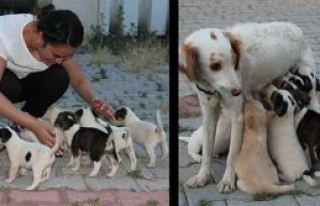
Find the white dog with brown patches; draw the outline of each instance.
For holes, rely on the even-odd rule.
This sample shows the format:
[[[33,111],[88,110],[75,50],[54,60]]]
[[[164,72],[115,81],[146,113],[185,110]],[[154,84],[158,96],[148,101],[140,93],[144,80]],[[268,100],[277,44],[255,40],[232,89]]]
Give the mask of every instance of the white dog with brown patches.
[[[214,28],[207,28],[196,31],[186,38],[179,51],[180,55],[179,62],[179,70],[184,73],[189,80],[193,84],[196,91],[199,96],[202,112],[204,116],[204,137],[203,160],[198,174],[187,181],[187,185],[191,187],[198,187],[207,184],[211,178],[211,163],[210,159],[212,152],[212,145],[215,141],[216,135],[217,123],[221,111],[220,107],[225,107],[224,111],[228,111],[231,124],[231,134],[230,147],[225,172],[221,181],[218,185],[219,191],[225,193],[230,192],[235,189],[235,175],[234,168],[235,162],[241,142],[243,123],[243,100],[238,96],[244,96],[251,95],[252,91],[261,89],[265,85],[274,79],[286,73],[289,69],[296,65],[300,67],[308,67],[314,69],[315,65],[312,52],[310,48],[306,43],[302,30],[294,24],[285,22],[274,22],[270,23],[254,23],[240,24],[225,30]],[[225,100],[229,104],[222,104]]]

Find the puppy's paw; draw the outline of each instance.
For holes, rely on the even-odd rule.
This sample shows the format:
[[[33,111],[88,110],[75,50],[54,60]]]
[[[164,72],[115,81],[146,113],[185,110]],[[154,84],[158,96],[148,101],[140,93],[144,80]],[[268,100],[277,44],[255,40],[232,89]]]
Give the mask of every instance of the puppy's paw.
[[[74,166],[73,162],[68,162],[67,165],[67,167],[74,167]]]
[[[13,182],[14,179],[8,179],[10,178],[6,179],[5,178],[5,183],[9,183],[8,184]]]
[[[161,156],[161,160],[164,160],[168,158],[168,154],[164,154]]]
[[[112,171],[106,175],[109,177],[113,177],[116,173],[116,171]]]
[[[203,176],[198,174],[199,175],[196,175],[191,178],[186,182],[186,186],[191,188],[202,187],[209,183],[214,182],[214,178],[212,174],[204,175]]]
[[[223,180],[222,179],[218,185],[217,184],[218,190],[221,193],[227,194],[235,190],[236,189],[234,181],[233,183],[232,183],[228,181]]]
[[[71,169],[75,172],[79,170],[79,167],[74,167]]]
[[[31,190],[34,190],[36,187],[32,185],[31,185],[25,189],[29,191]]]
[[[149,168],[155,168],[155,163],[150,163],[146,166]]]

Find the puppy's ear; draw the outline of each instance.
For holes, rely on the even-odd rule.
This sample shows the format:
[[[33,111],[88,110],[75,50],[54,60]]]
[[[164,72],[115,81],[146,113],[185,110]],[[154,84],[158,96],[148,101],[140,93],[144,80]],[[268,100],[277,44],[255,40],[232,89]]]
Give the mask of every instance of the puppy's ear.
[[[299,89],[297,89],[295,90],[291,92],[290,92],[298,104],[299,107],[301,108],[306,106],[310,104],[310,100],[311,100],[310,96],[305,92]]]
[[[110,125],[108,125],[105,127],[107,131],[107,133],[111,134],[112,132],[112,127],[111,129]]]
[[[288,107],[288,102],[284,101],[282,95],[277,92],[273,92],[271,96],[271,100],[273,103],[274,107],[273,109],[279,117],[280,117],[286,114]]]
[[[232,50],[232,57],[234,61],[235,65],[235,70],[239,69],[238,68],[239,63],[241,56],[240,47],[242,42],[235,36],[230,32],[226,31],[222,33],[225,35],[225,36],[230,42]]]
[[[272,106],[270,104],[267,100],[267,98],[265,94],[264,93],[260,91],[259,94],[259,99],[265,109],[268,111],[272,110]]]
[[[0,138],[2,143],[6,143],[11,137],[12,135],[11,131],[7,128],[0,128]]]
[[[74,112],[74,113],[76,121],[79,122],[81,117],[83,116],[83,109],[79,109]]]
[[[189,81],[194,82],[195,80],[199,75],[200,70],[200,66],[199,53],[197,49],[188,44],[183,44],[179,49],[179,71],[186,75]]]

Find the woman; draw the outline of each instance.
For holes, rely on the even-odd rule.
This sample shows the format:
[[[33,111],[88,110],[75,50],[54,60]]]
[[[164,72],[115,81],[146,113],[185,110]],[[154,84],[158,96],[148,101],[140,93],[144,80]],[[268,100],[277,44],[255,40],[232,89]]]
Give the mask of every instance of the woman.
[[[73,57],[75,51],[82,43],[84,34],[83,27],[78,17],[72,12],[68,10],[58,10],[52,11],[54,6],[50,5],[45,11],[47,13],[41,13],[36,17],[30,14],[20,14],[0,16],[0,115],[12,121],[17,124],[34,132],[39,140],[50,147],[54,146],[54,141],[52,129],[37,120],[36,117],[40,117],[45,113],[49,106],[58,100],[65,92],[70,84],[79,95],[98,112],[113,118],[113,111],[112,107],[97,98],[91,85],[84,75],[76,61]],[[25,103],[21,110],[17,109],[13,103],[25,101]]]

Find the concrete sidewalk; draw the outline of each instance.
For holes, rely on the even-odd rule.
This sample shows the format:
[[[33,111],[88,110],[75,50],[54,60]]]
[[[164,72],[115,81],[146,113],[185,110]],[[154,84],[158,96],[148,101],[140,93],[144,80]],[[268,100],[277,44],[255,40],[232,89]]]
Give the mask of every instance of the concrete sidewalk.
[[[209,27],[226,27],[239,22],[290,21],[302,28],[314,54],[317,67],[317,72],[319,76],[320,60],[320,1],[314,0],[303,1],[299,0],[291,0],[287,1],[277,0],[267,0],[263,1],[255,0],[245,0],[241,1],[235,0],[183,0],[179,2],[179,42],[182,43],[185,37],[197,29]],[[295,182],[296,191],[294,193],[270,198],[270,200],[258,201],[253,200],[253,196],[244,193],[238,190],[230,194],[220,194],[217,190],[216,186],[221,179],[225,169],[225,158],[213,160],[213,172],[215,176],[216,182],[201,188],[193,189],[186,188],[184,184],[187,180],[198,172],[200,165],[193,162],[187,153],[187,144],[179,141],[179,205],[188,206],[195,206],[199,205],[206,206],[210,205],[225,206],[237,205],[250,206],[264,206],[268,205],[276,206],[280,205],[301,206],[320,206],[320,191],[319,187],[313,188],[309,186],[302,180]],[[179,135],[188,136],[202,124],[202,116],[196,117],[179,117]],[[193,94],[192,90],[188,85],[184,78],[180,75],[179,80],[179,97],[186,95]]]
[[[113,177],[107,177],[109,162],[103,160],[101,170],[97,176],[92,178],[87,176],[94,165],[81,166],[80,170],[76,172],[66,165],[70,157],[70,153],[65,153],[63,158],[57,158],[53,166],[51,177],[49,180],[38,186],[37,191],[25,191],[25,188],[31,184],[32,180],[31,171],[28,171],[28,175],[17,177],[11,184],[7,184],[3,181],[7,176],[10,164],[5,150],[0,153],[0,205],[17,206],[21,205],[26,206],[51,206],[55,205],[68,206],[85,205],[106,206],[110,205],[129,206],[144,206],[160,205],[165,206],[169,205],[169,159],[163,160],[157,159],[156,168],[150,169],[146,167],[149,160],[144,148],[142,146],[135,144],[136,155],[138,160],[137,165],[137,173],[129,175],[128,171],[130,164],[129,158],[123,153],[121,155],[122,161],[117,174]],[[132,72],[114,65],[93,65],[89,63],[90,55],[76,55],[77,58],[85,74],[94,86],[99,96],[104,99],[116,109],[121,106],[129,106],[141,119],[152,122],[156,122],[156,109],[161,108],[161,116],[164,128],[167,133],[169,139],[169,113],[168,109],[169,87],[168,66],[166,65],[161,68],[152,69],[137,73]],[[67,92],[57,104],[60,107],[73,111],[79,107],[86,104],[70,87]],[[162,153],[158,147],[156,151],[159,158]],[[1,119],[1,125],[6,125],[7,121]]]

